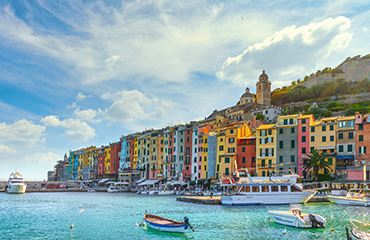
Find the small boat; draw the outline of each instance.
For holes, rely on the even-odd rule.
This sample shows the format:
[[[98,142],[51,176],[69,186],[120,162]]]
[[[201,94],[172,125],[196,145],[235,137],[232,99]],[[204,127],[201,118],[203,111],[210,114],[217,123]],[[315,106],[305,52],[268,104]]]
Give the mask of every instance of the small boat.
[[[349,190],[346,196],[342,196],[328,195],[327,196],[330,200],[331,201],[338,204],[348,205],[359,206],[366,206],[364,207],[370,206],[370,189],[355,189],[355,188]]]
[[[188,217],[184,217],[184,221],[181,222],[169,219],[164,218],[159,216],[148,214],[146,213],[143,220],[144,222],[139,225],[143,226],[143,225],[152,229],[161,231],[165,232],[180,233],[185,233],[185,232],[188,228],[189,227],[194,231],[193,227],[190,225]]]
[[[290,206],[290,210],[288,211],[268,211],[274,222],[280,224],[298,228],[325,228],[326,220],[325,218],[321,216],[316,214],[302,213],[302,206],[299,204],[291,204]]]
[[[356,239],[370,240],[370,235],[369,228],[370,224],[360,221],[352,219],[350,219],[351,225],[351,232],[355,240]],[[353,239],[349,236],[348,229],[346,226],[347,235],[347,239],[350,240],[352,240]],[[364,229],[367,228],[367,231]]]
[[[21,194],[25,193],[27,185],[24,183],[23,176],[19,173],[16,171],[9,176],[8,184],[6,187],[6,191],[7,193],[16,194]]]

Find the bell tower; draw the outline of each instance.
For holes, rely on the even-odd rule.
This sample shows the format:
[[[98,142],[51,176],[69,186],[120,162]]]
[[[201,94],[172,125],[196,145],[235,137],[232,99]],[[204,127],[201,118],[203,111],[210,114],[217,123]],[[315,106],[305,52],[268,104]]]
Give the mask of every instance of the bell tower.
[[[271,104],[271,83],[272,82],[268,81],[268,77],[264,69],[261,75],[260,74],[259,80],[256,84],[256,103],[261,104],[266,106],[270,106]]]

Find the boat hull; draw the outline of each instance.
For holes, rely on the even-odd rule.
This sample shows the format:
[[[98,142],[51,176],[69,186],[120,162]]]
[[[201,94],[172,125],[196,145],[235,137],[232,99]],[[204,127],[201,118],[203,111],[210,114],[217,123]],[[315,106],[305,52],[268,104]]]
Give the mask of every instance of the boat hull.
[[[145,219],[144,219],[146,226],[152,229],[165,232],[180,233],[185,233],[185,224],[183,225],[175,225],[177,226],[171,225],[165,225],[153,223]]]
[[[26,191],[26,184],[10,184],[6,192],[10,194],[24,194]]]
[[[270,192],[266,193],[259,193],[255,194],[253,193],[242,195],[221,195],[221,201],[222,205],[257,205],[262,204],[266,205],[281,204],[287,204],[302,203],[308,198],[316,192],[312,191],[308,191],[306,192],[301,192],[273,193]]]
[[[343,205],[363,206],[367,207],[370,206],[370,201],[363,199],[358,199],[345,197],[329,195],[326,197],[329,198],[332,202]]]
[[[312,224],[308,220],[306,221],[304,220],[300,217],[291,213],[283,211],[268,211],[269,214],[272,218],[274,222],[283,225],[299,228],[307,229],[312,228]],[[320,219],[325,224],[323,217],[313,214],[316,218],[316,219]],[[318,226],[317,228],[323,228],[319,226]]]

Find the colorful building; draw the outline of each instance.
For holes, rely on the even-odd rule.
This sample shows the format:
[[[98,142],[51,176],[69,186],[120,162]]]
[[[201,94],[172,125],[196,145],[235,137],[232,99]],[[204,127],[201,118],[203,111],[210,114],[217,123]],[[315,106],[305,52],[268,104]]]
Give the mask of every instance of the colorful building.
[[[272,175],[275,171],[276,161],[276,124],[267,124],[265,125],[261,125],[257,128],[256,133],[256,137],[257,145],[256,149],[257,159],[257,164],[256,168],[257,172],[257,176],[261,176],[263,177]]]
[[[356,148],[355,127],[355,116],[351,116],[345,117],[339,116],[338,121],[337,119],[338,124],[338,128],[336,134],[336,150],[337,154],[336,159],[336,177],[345,179],[347,176],[347,168],[355,165]]]
[[[297,139],[298,144],[297,145],[297,154],[298,152],[297,161],[297,174],[306,178],[307,176],[303,174],[303,159],[307,159],[310,151],[310,123],[314,122],[314,118],[312,114],[308,115],[299,115],[298,120],[298,125],[297,130],[298,134]]]

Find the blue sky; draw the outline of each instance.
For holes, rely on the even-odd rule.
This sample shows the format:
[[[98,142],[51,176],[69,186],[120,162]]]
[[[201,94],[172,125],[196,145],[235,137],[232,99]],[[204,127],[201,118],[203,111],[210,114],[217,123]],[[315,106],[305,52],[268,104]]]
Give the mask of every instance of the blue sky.
[[[236,103],[248,86],[255,93],[255,83],[264,68],[269,76],[274,90],[325,67],[335,67],[346,58],[370,53],[370,3],[366,1],[277,1],[171,1],[49,1],[0,1],[0,179],[5,179],[16,168],[28,179],[46,179],[46,174],[66,152],[91,145],[99,146],[118,141],[121,136],[148,128],[156,128],[203,119],[215,109],[221,109]]]

